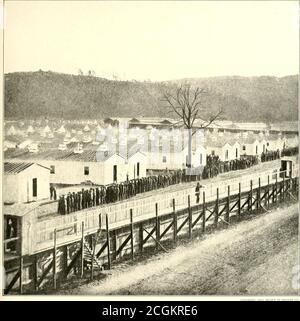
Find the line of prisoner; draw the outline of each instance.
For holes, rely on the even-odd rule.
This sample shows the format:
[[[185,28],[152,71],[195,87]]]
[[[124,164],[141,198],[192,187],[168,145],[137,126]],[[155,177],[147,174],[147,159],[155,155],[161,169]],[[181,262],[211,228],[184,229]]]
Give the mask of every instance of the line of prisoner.
[[[60,196],[58,202],[58,213],[62,214],[62,215],[81,210],[87,208],[115,202],[133,197],[137,194],[180,183],[189,181],[191,177],[185,174],[185,170],[175,170],[164,174],[156,175],[126,181],[118,184],[116,183],[104,186],[98,186],[76,192],[70,192],[66,195]],[[209,155],[207,158],[207,164],[203,169],[202,173],[194,177],[198,180],[216,176],[220,173],[247,168],[257,164],[259,160],[257,156],[249,156],[239,159],[226,162],[220,161],[218,156]]]

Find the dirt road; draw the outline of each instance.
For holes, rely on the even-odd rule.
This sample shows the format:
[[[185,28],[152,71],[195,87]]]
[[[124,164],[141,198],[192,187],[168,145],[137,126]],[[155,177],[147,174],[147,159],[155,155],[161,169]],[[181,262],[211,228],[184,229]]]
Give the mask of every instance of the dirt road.
[[[72,290],[61,291],[65,294],[112,295],[297,295],[297,290],[292,287],[293,274],[292,269],[298,264],[298,206],[294,205],[287,208],[274,210],[273,212],[263,214],[229,227],[228,229],[219,231],[187,244],[181,245],[167,253],[160,253],[134,265],[123,264],[114,268],[109,276],[103,280],[84,285]]]

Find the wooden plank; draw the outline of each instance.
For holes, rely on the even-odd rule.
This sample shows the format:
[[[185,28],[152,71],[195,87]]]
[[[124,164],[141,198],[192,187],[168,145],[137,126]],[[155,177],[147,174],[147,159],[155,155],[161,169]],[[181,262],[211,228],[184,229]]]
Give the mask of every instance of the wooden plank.
[[[96,258],[97,258],[101,257],[100,256],[103,252],[107,246],[107,239],[105,242],[98,252],[97,251]]]
[[[190,221],[190,216],[188,215],[177,229],[177,233],[179,233],[179,232],[184,226],[184,225]]]
[[[232,212],[234,208],[238,205],[239,200],[237,200],[232,206],[229,211],[230,212]]]
[[[81,230],[82,230],[81,233],[82,231],[81,240],[81,263],[80,261],[81,265],[80,270],[81,274],[81,278],[83,277],[84,271],[84,221],[82,221]]]
[[[119,247],[116,252],[116,257],[118,256],[125,247],[131,238],[131,232],[124,241]]]
[[[216,197],[215,210],[214,224],[217,229],[218,225],[219,211],[219,188],[217,188],[217,193]]]
[[[50,263],[44,271],[39,280],[37,284],[38,289],[45,278],[51,270],[53,267],[53,258]]]
[[[258,211],[261,207],[261,178],[259,177],[258,181],[257,196],[256,208]]]
[[[111,264],[110,247],[110,236],[109,225],[108,216],[106,213],[106,234],[107,242],[106,240],[107,244],[107,257],[108,263],[107,261],[108,267],[108,269],[111,269]],[[117,254],[116,255],[117,257]]]
[[[19,269],[9,284],[5,289],[4,292],[4,294],[8,294],[18,280],[20,276],[20,269]]]
[[[244,205],[243,203],[240,209],[241,211],[247,204],[249,206],[250,193],[247,197],[245,203],[244,201]]]
[[[267,181],[268,181],[267,186],[267,198],[266,196],[267,204],[267,208],[269,211],[270,203],[270,177],[268,174]]]
[[[38,254],[35,254],[33,257],[33,285],[34,291],[37,291],[38,289],[37,285],[38,279]]]
[[[238,200],[238,215],[240,218],[241,214],[241,184],[239,181],[239,185]]]
[[[285,185],[286,185],[285,180],[285,173],[283,173],[282,189],[281,196],[282,194],[282,200],[284,203],[285,199],[285,188],[286,190]]]
[[[254,181],[250,180],[250,192],[249,197],[248,210],[251,214],[252,211],[253,201],[253,182]]]
[[[206,206],[205,191],[203,191],[203,205],[202,220],[202,232],[205,233],[206,229]]]
[[[23,262],[24,264],[23,259],[23,253],[22,255],[23,249],[22,250],[23,245],[23,241],[22,237],[20,237],[19,244],[19,254],[20,252],[19,267],[20,274],[19,281],[19,293],[22,294],[23,292]]]
[[[227,190],[227,199],[226,210],[225,221],[229,223],[230,219],[230,185],[228,185]]]
[[[292,177],[290,177],[289,182],[288,193],[289,191],[288,196],[289,194],[289,200],[291,200],[292,186],[293,182]]]
[[[133,212],[131,208],[130,211],[130,235],[131,251],[131,260],[134,260],[134,237],[133,220]]]
[[[220,204],[219,207],[219,213],[218,217],[219,217],[226,211],[227,211],[228,206],[227,201],[226,203],[221,210],[220,212]]]
[[[278,194],[277,190],[278,192],[278,180],[277,175],[276,173],[275,183],[274,198],[274,202],[277,203]]]
[[[160,239],[160,220],[158,214],[158,203],[155,203],[155,207],[156,221],[155,219],[156,227],[156,248],[158,251],[158,247]]]
[[[67,267],[65,271],[65,277],[67,277],[70,272],[75,265],[76,262],[79,258],[81,254],[81,249],[79,249],[73,257],[70,263]]]
[[[203,210],[194,221],[192,225],[193,228],[199,221],[203,216]],[[212,212],[212,214],[208,217],[206,221],[207,221],[214,212]]]
[[[143,234],[143,230],[144,230],[143,226],[143,222],[142,221],[139,225],[139,250],[141,254],[143,251],[143,243],[144,245],[143,239],[144,241]]]
[[[175,200],[174,197],[172,201],[173,211],[173,242],[176,246],[177,240],[177,215],[175,207]]]
[[[151,231],[152,232],[148,232],[147,230],[148,234],[144,240],[143,239],[143,244],[144,244],[148,241],[155,231],[156,230],[156,226],[154,226]]]
[[[173,225],[174,221],[172,220],[168,227],[161,233],[160,238],[161,240],[165,234],[170,230]]]
[[[53,288],[56,289],[57,287],[57,281],[56,268],[57,262],[56,263],[56,258],[57,252],[56,254],[57,249],[57,245],[56,247],[57,241],[57,232],[55,228],[54,231],[54,238],[53,255]]]
[[[188,195],[188,223],[189,221],[188,228],[188,234],[190,241],[192,238],[192,213],[191,206],[190,195]]]
[[[91,267],[91,278],[93,281],[94,273],[94,264],[95,256],[96,240],[97,240],[96,237],[97,233],[93,236],[92,237],[92,252]]]
[[[19,267],[20,272],[19,283],[19,293],[22,294],[23,294],[23,257],[21,254],[20,258]]]
[[[159,242],[157,242],[156,238],[154,238],[151,234],[150,236],[154,241],[158,243],[158,244],[165,252],[169,252],[168,251],[161,243],[162,242],[157,241]],[[149,233],[145,228],[144,230],[148,235]]]

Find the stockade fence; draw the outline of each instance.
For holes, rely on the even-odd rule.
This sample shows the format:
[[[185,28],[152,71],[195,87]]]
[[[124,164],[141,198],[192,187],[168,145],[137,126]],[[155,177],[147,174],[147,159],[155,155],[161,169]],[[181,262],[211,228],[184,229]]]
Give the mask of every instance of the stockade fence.
[[[200,202],[196,203],[195,193],[194,189],[187,189],[184,194],[181,190],[178,200],[174,197],[168,200],[147,202],[147,215],[139,215],[133,203],[129,209],[129,217],[119,221],[112,220],[110,211],[94,214],[91,221],[85,218],[62,226],[57,225],[49,231],[51,235],[51,245],[47,243],[47,247],[30,255],[21,255],[15,273],[8,282],[5,293],[9,293],[16,285],[19,279],[18,293],[23,293],[23,271],[25,265],[29,270],[26,288],[30,291],[37,291],[45,287],[56,289],[61,282],[66,282],[70,274],[80,277],[86,276],[86,270],[92,279],[95,269],[111,269],[112,264],[128,257],[133,259],[148,248],[153,247],[157,250],[166,250],[165,242],[172,243],[175,247],[179,238],[187,237],[191,239],[197,234],[205,233],[208,228],[213,229],[221,225],[226,227],[230,225],[233,218],[240,219],[246,215],[255,212],[265,212],[275,205],[286,201],[293,202],[298,200],[299,178],[296,169],[291,177],[285,177],[284,173],[272,171],[263,176],[250,179],[245,178],[238,183],[236,178],[232,181],[225,181],[218,184],[214,190],[209,186],[202,189]]]

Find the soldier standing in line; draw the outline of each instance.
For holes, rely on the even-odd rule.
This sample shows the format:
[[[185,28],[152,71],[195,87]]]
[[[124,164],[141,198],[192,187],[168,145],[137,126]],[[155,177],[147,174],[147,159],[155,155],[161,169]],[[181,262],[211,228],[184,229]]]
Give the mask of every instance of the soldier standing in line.
[[[60,214],[62,214],[62,197],[61,195],[58,201],[58,207],[57,212]]]
[[[53,199],[54,189],[53,185],[51,183],[50,186],[50,200],[52,200]]]
[[[198,204],[200,200],[200,183],[198,182],[195,189],[196,203]]]
[[[96,205],[96,201],[95,190],[96,189],[92,188],[91,193],[92,203],[91,201],[93,207],[94,206]]]
[[[98,207],[99,203],[99,195],[100,197],[99,189],[100,188],[96,187],[96,195],[95,193],[96,200],[96,204]]]
[[[72,193],[69,193],[70,207],[70,212],[73,212],[74,210],[74,202]]]
[[[82,187],[81,194],[81,209],[84,209],[86,207],[84,206],[85,204],[84,190]]]
[[[74,211],[77,211],[78,209],[78,204],[77,193],[73,192],[73,198],[74,206],[73,204]]]
[[[106,186],[103,186],[103,190],[102,188],[103,192],[103,205],[106,201],[106,195],[107,191]]]
[[[84,208],[87,208],[89,203],[88,196],[89,198],[89,195],[88,190],[84,190]]]
[[[69,193],[66,198],[66,206],[67,204],[66,209],[66,213],[69,214],[70,212],[70,198]]]
[[[103,186],[101,186],[99,191],[100,195],[100,203],[101,205],[104,204],[104,190]]]
[[[82,200],[82,196],[81,198],[82,195],[80,191],[77,193],[78,208],[78,210],[81,210]]]
[[[61,198],[61,214],[64,215],[66,214],[66,204],[65,195],[62,195]]]

